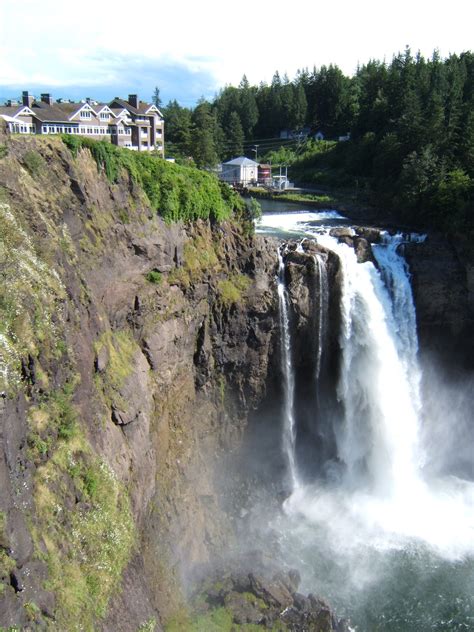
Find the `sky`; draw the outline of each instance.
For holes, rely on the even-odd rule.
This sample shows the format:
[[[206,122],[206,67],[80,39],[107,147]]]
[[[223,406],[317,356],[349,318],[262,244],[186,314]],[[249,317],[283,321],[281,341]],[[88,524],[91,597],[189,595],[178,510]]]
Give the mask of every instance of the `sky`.
[[[150,100],[156,85],[164,104],[175,98],[183,105],[193,106],[200,97],[211,98],[225,85],[238,85],[244,73],[252,84],[270,80],[276,70],[293,78],[298,68],[336,64],[347,74],[353,74],[358,66],[374,58],[390,62],[393,55],[408,46],[428,57],[437,48],[442,56],[474,49],[474,2],[470,0],[371,0],[281,1],[245,3],[213,0],[163,2],[158,0],[136,4],[130,1],[114,0],[110,3],[54,0],[0,0],[0,100],[18,97],[24,89],[35,95],[49,91],[56,97],[79,99],[88,96],[104,101],[136,92],[144,100]]]

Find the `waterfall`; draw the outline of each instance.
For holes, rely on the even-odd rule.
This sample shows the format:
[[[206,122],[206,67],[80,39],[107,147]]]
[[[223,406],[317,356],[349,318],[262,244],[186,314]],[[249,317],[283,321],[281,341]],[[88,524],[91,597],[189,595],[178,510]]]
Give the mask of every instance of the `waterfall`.
[[[416,314],[410,280],[410,275],[407,263],[399,251],[403,243],[404,238],[402,234],[391,236],[386,233],[383,236],[383,245],[373,245],[373,251],[380,268],[381,275],[391,299],[391,306],[395,328],[395,336],[399,357],[410,385],[413,403],[419,415],[421,411],[421,402],[420,389],[421,375],[417,359],[418,349],[418,342],[416,324]]]
[[[372,536],[380,547],[398,546],[408,538],[427,542],[448,557],[473,549],[474,525],[473,486],[456,478],[427,479],[423,470],[425,460],[421,437],[422,403],[420,393],[420,372],[417,359],[416,317],[407,264],[400,253],[401,236],[384,236],[384,243],[373,248],[379,270],[370,262],[358,263],[354,249],[325,234],[316,236],[319,243],[336,253],[340,259],[341,283],[340,373],[336,389],[342,412],[335,422],[338,476],[328,483],[316,479],[311,485],[298,488],[284,506],[288,515],[304,515],[309,523],[326,524],[337,547],[363,547]]]
[[[404,267],[393,246],[387,247],[385,253],[379,252],[379,262],[384,275],[378,272],[371,262],[359,264],[354,250],[326,236],[324,242],[338,254],[342,269],[342,290],[341,305],[342,327],[340,338],[342,364],[338,390],[338,396],[344,408],[344,417],[336,435],[339,455],[347,469],[346,475],[352,485],[365,486],[373,492],[385,496],[403,496],[419,484],[418,471],[418,437],[419,433],[418,404],[413,397],[415,386],[412,381],[410,370],[416,366],[416,333],[413,307],[406,315],[403,310],[413,299],[406,289],[409,284]],[[383,280],[383,276],[390,279],[393,290],[401,305],[394,310],[390,294]],[[411,350],[405,351],[405,338],[413,343]],[[396,316],[402,320],[401,326]]]
[[[283,448],[287,458],[292,490],[298,488],[298,483],[295,450],[296,436],[296,431],[294,413],[294,399],[295,381],[292,360],[292,354],[289,317],[288,308],[288,298],[285,283],[285,266],[282,253],[278,248],[278,259],[279,263],[278,276],[278,288],[279,310],[281,334],[281,367],[284,384],[284,405],[283,409],[284,413],[283,428]]]
[[[318,279],[318,303],[317,336],[316,367],[316,387],[318,392],[320,374],[323,351],[325,346],[325,341],[327,329],[328,311],[328,301],[329,293],[327,273],[325,263],[320,254],[314,256]]]

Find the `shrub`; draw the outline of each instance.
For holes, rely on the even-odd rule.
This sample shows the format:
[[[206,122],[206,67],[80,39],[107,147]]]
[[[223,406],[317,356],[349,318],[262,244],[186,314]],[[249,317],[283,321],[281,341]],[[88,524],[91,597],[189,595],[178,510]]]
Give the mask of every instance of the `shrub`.
[[[25,153],[23,158],[23,162],[25,166],[32,176],[38,176],[42,170],[44,166],[44,161],[40,154],[35,151],[29,151]]]
[[[105,141],[98,141],[78,136],[62,135],[63,140],[75,157],[82,147],[90,151],[99,169],[103,170],[110,182],[117,182],[123,171],[128,172],[133,181],[143,188],[153,209],[168,222],[191,221],[198,219],[207,219],[221,221],[229,217],[235,208],[240,208],[241,202],[236,194],[225,189],[216,177],[212,174],[200,171],[192,167],[181,166],[167,162],[157,155],[153,155],[146,152],[133,152],[127,149],[119,148]]]
[[[145,276],[147,280],[151,283],[156,284],[161,284],[163,279],[162,274],[162,273],[157,270],[152,270],[145,275]]]

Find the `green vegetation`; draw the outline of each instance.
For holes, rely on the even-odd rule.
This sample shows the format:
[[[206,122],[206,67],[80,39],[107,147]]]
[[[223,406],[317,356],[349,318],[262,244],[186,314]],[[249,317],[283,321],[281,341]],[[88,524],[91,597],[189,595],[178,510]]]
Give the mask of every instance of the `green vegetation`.
[[[0,144],[0,160],[8,155],[8,148],[6,145],[2,144]]]
[[[163,277],[162,273],[157,270],[152,270],[145,275],[145,276],[147,280],[151,283],[156,284],[158,285],[162,283],[163,279]]]
[[[233,615],[231,610],[223,607],[220,607],[203,614],[192,616],[186,613],[177,616],[168,622],[165,626],[165,632],[261,632],[262,626],[254,624],[237,624],[233,622]],[[271,629],[272,632],[286,632],[287,627],[284,623],[276,622]]]
[[[153,209],[168,222],[207,219],[221,221],[231,215],[238,198],[230,194],[222,195],[222,186],[214,175],[191,168],[166,162],[161,157],[144,152],[134,152],[119,148],[105,141],[95,141],[87,138],[65,135],[62,139],[76,157],[80,149],[85,148],[90,150],[98,166],[105,174],[111,183],[117,182],[122,173],[128,173],[132,180],[143,187]]]
[[[15,388],[19,385],[21,370],[21,359],[29,354],[34,357],[38,355],[40,347],[44,356],[60,357],[61,352],[58,346],[62,339],[56,316],[61,313],[65,297],[65,290],[54,268],[39,257],[33,242],[21,225],[8,204],[0,202],[0,390],[7,391]]]
[[[96,385],[99,393],[103,393],[106,403],[108,407],[115,405],[127,410],[127,404],[120,395],[121,390],[127,377],[133,372],[133,359],[136,353],[139,348],[137,344],[127,331],[120,331],[114,332],[108,331],[95,343],[94,348],[97,356],[104,354],[107,359],[107,363],[104,370],[96,374]]]
[[[23,158],[23,162],[25,166],[30,173],[33,177],[37,177],[41,172],[45,166],[44,160],[40,154],[35,151],[31,150],[26,152]]]
[[[29,456],[36,463],[41,463],[53,449],[60,438],[66,440],[74,436],[77,428],[77,415],[72,400],[73,394],[77,384],[77,379],[73,379],[61,389],[50,391],[42,396],[42,401],[38,406],[30,407],[28,419],[30,431],[28,437]]]
[[[152,618],[147,621],[141,624],[138,629],[137,632],[154,632],[156,628],[157,623],[155,618]]]
[[[224,306],[228,308],[236,304],[240,304],[243,300],[245,293],[248,289],[251,283],[250,278],[242,274],[234,273],[228,278],[219,281],[217,286],[219,302]]]
[[[34,494],[37,520],[33,533],[38,549],[38,555],[48,563],[49,573],[48,589],[55,593],[57,601],[55,615],[59,629],[95,631],[95,619],[105,616],[109,599],[118,586],[123,569],[130,557],[135,538],[135,532],[127,493],[108,466],[94,454],[78,427],[73,436],[60,440],[52,457],[36,471]]]
[[[184,248],[182,265],[171,271],[168,275],[168,283],[182,285],[185,289],[193,282],[202,278],[203,276],[218,272],[221,266],[216,251],[216,246],[212,239],[210,232],[195,237],[185,243]]]
[[[468,248],[474,234],[474,53],[466,52],[442,60],[436,50],[429,60],[418,53],[415,57],[408,48],[387,63],[373,60],[359,68],[353,77],[348,77],[335,65],[299,70],[292,81],[276,72],[270,84],[249,85],[245,77],[238,87],[226,86],[211,103],[202,101],[193,111],[171,102],[164,110],[167,126],[167,138],[177,156],[192,157],[201,166],[214,166],[217,158],[223,160],[242,152],[254,158],[256,150],[263,162],[288,165],[290,180],[338,191],[337,195],[357,194],[357,202],[391,212],[394,218],[415,225],[439,228],[464,239]],[[204,130],[208,150],[204,153],[193,141]],[[291,130],[296,133],[285,139],[279,138],[281,130]],[[319,141],[309,140],[319,131],[329,140]]]

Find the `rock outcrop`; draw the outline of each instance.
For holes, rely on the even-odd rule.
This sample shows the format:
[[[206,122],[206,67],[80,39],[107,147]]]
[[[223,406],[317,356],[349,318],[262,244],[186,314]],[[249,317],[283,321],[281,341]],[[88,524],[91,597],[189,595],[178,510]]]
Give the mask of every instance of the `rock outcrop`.
[[[207,561],[232,541],[233,529],[222,507],[216,484],[216,467],[225,453],[239,445],[248,414],[265,395],[278,322],[275,283],[277,261],[274,245],[253,236],[237,223],[166,224],[151,211],[143,193],[126,175],[112,185],[85,150],[74,158],[58,138],[5,139],[7,154],[0,160],[2,261],[2,316],[8,335],[0,334],[3,385],[0,401],[0,626],[42,629],[49,624],[66,631],[76,624],[82,629],[130,631],[153,619],[159,627],[183,602],[182,580],[188,568]]]

